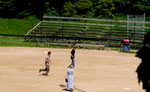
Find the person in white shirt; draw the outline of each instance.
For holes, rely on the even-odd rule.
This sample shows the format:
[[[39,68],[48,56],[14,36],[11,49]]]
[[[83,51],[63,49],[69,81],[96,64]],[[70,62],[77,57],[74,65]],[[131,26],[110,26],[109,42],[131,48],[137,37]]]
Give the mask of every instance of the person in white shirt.
[[[48,54],[45,59],[45,68],[44,69],[40,69],[39,72],[40,73],[42,71],[46,71],[46,72],[42,74],[48,76],[48,75],[50,68],[50,64],[49,66],[50,61],[50,57],[51,53],[49,50]]]
[[[74,66],[73,65],[69,65],[67,71],[67,77],[66,75],[67,83],[67,91],[73,91],[73,84],[74,84],[73,80],[74,72],[74,67],[73,69]]]

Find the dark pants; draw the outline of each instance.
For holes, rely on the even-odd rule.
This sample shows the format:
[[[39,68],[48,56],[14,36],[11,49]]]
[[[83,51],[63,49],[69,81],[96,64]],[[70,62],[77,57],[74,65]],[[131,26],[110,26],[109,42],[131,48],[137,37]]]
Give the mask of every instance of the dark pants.
[[[44,69],[40,69],[40,71],[46,71],[46,73],[44,74],[48,75],[50,68],[49,64],[47,63],[46,62],[45,67]]]
[[[74,58],[70,59],[72,60],[72,64],[71,65],[75,66],[75,62]]]

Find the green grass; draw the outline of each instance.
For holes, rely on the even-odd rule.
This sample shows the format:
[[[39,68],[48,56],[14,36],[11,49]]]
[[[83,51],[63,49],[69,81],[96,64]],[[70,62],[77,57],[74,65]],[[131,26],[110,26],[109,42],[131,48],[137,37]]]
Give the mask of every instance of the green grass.
[[[31,24],[34,23],[33,25],[36,25],[39,21],[36,17],[32,16],[33,17],[29,17],[22,19],[14,19],[16,18],[12,19],[4,18],[0,18],[0,34],[9,34],[20,35],[24,35],[25,34],[25,30],[28,29],[28,30],[31,29]]]
[[[11,47],[9,46],[14,47],[35,47],[50,48],[58,48],[69,49],[71,48],[66,45],[58,45],[60,44],[56,45],[49,45],[48,47],[47,43],[38,43],[40,45],[37,46],[37,42],[26,42],[24,39],[24,37],[18,37],[4,36],[0,36],[0,46]],[[108,50],[120,51],[120,47],[106,47],[105,50],[107,50],[110,49]],[[84,46],[81,48],[79,49],[86,49],[91,50],[96,49],[94,50],[99,50],[99,48],[97,47],[84,47]],[[122,52],[125,53],[135,53],[138,51],[135,49],[131,49],[131,51],[127,52]],[[73,46],[77,48],[77,46],[74,46],[73,44]]]
[[[46,47],[51,48],[64,48],[68,49],[69,47],[68,46],[56,45],[52,45],[48,46],[47,43],[38,43],[37,45],[37,42],[26,42],[24,37],[19,37],[5,36],[0,36],[0,46],[8,46],[15,47],[13,46],[18,47],[37,47],[48,48]]]
[[[0,36],[0,46],[20,46],[31,47],[35,47],[36,45],[36,43],[32,42],[26,42],[24,41],[24,37],[16,37],[4,36]]]
[[[25,33],[26,28],[28,31],[32,28],[31,24],[33,24],[33,26],[37,24],[39,21],[36,17],[32,16],[22,19],[8,18],[0,18],[0,34],[4,34],[19,35],[24,35]],[[0,36],[0,46],[23,46],[32,47],[36,46],[36,44],[32,42],[24,42],[24,37],[12,37],[4,36]]]

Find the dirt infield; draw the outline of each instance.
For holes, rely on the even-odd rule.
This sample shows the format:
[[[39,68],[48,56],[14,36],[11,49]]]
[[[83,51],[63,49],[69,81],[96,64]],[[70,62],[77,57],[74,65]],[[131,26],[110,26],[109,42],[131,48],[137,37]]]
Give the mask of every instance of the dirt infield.
[[[0,92],[65,92],[66,85],[65,80],[66,73],[67,67],[71,62],[70,57],[70,53],[71,49],[61,49],[43,48],[39,48],[19,47],[0,47]],[[144,92],[141,87],[142,86],[138,84],[137,80],[137,76],[135,72],[135,71],[141,60],[135,57],[135,54],[121,53],[120,53],[116,51],[109,51],[87,50],[80,50],[76,49],[76,55],[75,62],[76,66],[74,76],[74,92]],[[50,70],[49,76],[43,76],[40,74],[38,72],[40,68],[44,68],[44,59],[47,54],[45,53],[48,51],[52,51],[51,59]]]

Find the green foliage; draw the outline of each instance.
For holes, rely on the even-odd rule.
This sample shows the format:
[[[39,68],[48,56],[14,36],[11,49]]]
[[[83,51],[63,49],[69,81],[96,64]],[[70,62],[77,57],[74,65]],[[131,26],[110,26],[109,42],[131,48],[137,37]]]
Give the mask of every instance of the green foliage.
[[[1,1],[0,2],[0,16],[8,17],[8,16],[12,15],[13,18],[13,16],[16,11],[16,0],[3,0]]]
[[[95,5],[95,13],[97,14],[94,14],[98,17],[113,17],[114,16],[113,12],[115,9],[114,5],[112,1],[113,0],[98,0],[96,4]]]
[[[145,12],[146,16],[149,16],[150,15],[149,11],[150,13],[150,7],[149,9],[150,5],[150,1],[148,0],[114,0],[113,2],[115,6],[115,13],[119,14],[118,15],[122,14],[120,15],[134,14],[132,15],[144,14]]]
[[[45,5],[45,7],[46,9],[44,14],[48,16],[59,16],[58,10],[56,8],[52,7],[50,2],[46,2]]]
[[[93,10],[93,3],[91,1],[87,0],[78,0],[80,1],[73,2],[69,1],[64,4],[64,7],[63,16],[72,16],[75,17],[73,16],[80,17],[92,17],[94,15]]]
[[[70,16],[68,17],[73,16],[74,16],[78,13],[77,12],[75,8],[75,5],[73,4],[69,1],[70,2],[66,2],[64,5],[63,17],[64,16]]]
[[[77,15],[83,17],[92,17],[94,15],[93,10],[93,2],[92,2],[89,0],[80,0],[74,4],[77,6],[75,6],[77,11]]]
[[[13,18],[21,18],[32,15],[36,15],[39,19],[42,19],[43,13],[44,15],[53,16],[61,16],[80,17],[91,17],[106,18],[110,18],[118,16],[125,16],[128,14],[136,15],[143,14],[145,13],[147,17],[150,16],[150,0],[0,0],[0,17]]]

